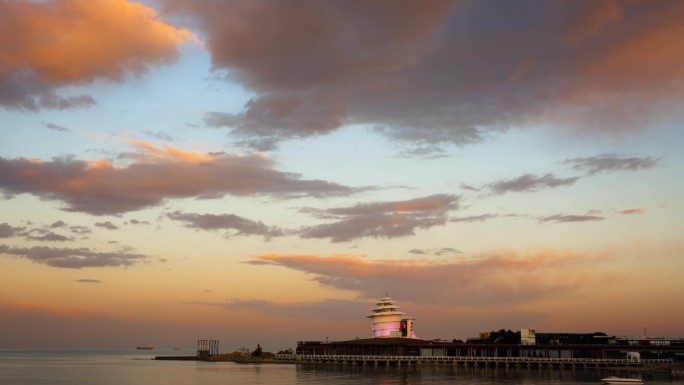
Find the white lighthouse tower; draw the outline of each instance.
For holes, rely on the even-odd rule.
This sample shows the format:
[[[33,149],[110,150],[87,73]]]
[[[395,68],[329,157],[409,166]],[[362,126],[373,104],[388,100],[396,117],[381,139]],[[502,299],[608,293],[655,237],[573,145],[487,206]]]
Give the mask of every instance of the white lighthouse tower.
[[[391,337],[417,338],[414,332],[414,322],[415,318],[405,316],[405,313],[398,310],[399,308],[388,295],[377,303],[377,307],[372,310],[373,314],[366,316],[371,319],[374,336],[382,338]]]

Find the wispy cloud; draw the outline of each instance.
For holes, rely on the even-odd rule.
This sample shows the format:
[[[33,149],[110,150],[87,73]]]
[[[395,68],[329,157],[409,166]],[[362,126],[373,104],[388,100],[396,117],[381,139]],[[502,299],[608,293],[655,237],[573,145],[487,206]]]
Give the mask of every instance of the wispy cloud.
[[[43,122],[44,126],[49,129],[54,131],[63,132],[67,132],[72,131],[67,128],[53,123],[47,122]]]
[[[133,265],[150,259],[150,257],[142,254],[130,253],[126,251],[105,252],[95,251],[88,248],[59,248],[36,246],[28,248],[0,245],[0,254],[13,256],[27,259],[35,263],[42,264],[54,267],[78,269],[88,267],[124,267]]]
[[[452,217],[448,220],[451,222],[465,222],[469,223],[478,222],[482,222],[499,217],[499,215],[495,214],[481,214],[481,215],[461,217]]]
[[[597,221],[601,221],[605,219],[604,217],[595,215],[575,215],[559,214],[548,216],[538,218],[539,222],[580,222]]]
[[[573,170],[586,171],[589,175],[603,172],[618,171],[637,171],[652,168],[659,164],[660,159],[649,157],[640,158],[638,157],[626,157],[609,154],[605,154],[592,157],[580,157],[565,160],[565,163],[572,165]]]
[[[185,222],[187,227],[192,228],[206,230],[235,230],[237,235],[260,235],[267,239],[284,235],[284,231],[276,227],[270,227],[260,222],[253,221],[233,214],[208,214],[186,213],[175,211],[167,214],[167,217],[173,220]]]
[[[537,191],[541,189],[573,185],[580,177],[559,178],[550,173],[548,173],[542,176],[538,176],[533,174],[525,174],[519,177],[512,179],[499,181],[488,185],[492,192],[499,194],[504,194],[508,192],[530,192]]]

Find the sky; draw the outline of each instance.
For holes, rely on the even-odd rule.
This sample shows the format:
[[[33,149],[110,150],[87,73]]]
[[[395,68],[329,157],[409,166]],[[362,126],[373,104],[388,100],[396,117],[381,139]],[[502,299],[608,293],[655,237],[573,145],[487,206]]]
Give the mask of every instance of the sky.
[[[372,337],[368,313],[388,293],[416,323],[416,334],[423,339],[466,339],[488,330],[532,328],[540,332],[600,332],[621,336],[684,336],[684,203],[684,23],[683,1],[502,1],[317,0],[283,1],[109,0],[0,1],[0,348],[129,348],[141,345],[193,348],[197,339],[219,339],[221,352],[260,345],[269,352],[295,347],[298,340],[343,340]]]

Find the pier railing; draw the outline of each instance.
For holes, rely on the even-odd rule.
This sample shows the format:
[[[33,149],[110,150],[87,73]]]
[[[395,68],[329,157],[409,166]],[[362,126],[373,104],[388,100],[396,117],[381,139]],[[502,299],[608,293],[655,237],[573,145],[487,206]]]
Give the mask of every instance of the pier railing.
[[[372,362],[376,361],[387,362],[454,363],[490,363],[513,364],[550,364],[569,365],[578,364],[606,366],[657,364],[672,364],[673,359],[642,359],[638,360],[622,359],[569,358],[516,357],[488,357],[466,356],[407,356],[375,355],[310,355],[288,354],[278,354],[274,357],[279,360],[310,362],[314,361],[321,362]]]

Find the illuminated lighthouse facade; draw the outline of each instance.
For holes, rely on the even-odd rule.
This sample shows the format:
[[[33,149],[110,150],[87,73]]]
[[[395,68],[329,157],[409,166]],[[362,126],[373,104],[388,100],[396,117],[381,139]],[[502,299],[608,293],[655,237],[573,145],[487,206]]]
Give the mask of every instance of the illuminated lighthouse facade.
[[[373,309],[373,314],[366,316],[371,319],[374,336],[381,338],[394,337],[417,338],[414,332],[414,322],[415,318],[405,316],[405,313],[398,310],[399,308],[388,295],[377,303],[377,307]]]

